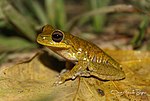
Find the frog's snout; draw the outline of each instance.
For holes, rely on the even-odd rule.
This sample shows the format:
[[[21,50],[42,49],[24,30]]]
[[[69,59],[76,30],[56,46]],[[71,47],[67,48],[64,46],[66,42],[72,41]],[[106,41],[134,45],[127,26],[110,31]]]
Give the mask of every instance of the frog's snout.
[[[41,36],[42,35],[38,34],[36,42],[37,41],[40,45]]]
[[[37,42],[40,44],[42,44],[48,41],[46,37],[41,35],[40,33],[37,37]]]

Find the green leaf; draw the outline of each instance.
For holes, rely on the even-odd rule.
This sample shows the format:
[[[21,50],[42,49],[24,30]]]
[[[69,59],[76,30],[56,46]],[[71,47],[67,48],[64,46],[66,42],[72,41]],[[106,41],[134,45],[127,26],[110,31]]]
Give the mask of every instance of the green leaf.
[[[32,25],[30,21],[29,21],[15,9],[7,0],[1,0],[0,3],[0,7],[2,10],[2,11],[4,14],[7,20],[9,21],[21,31],[23,35],[27,37],[31,40],[34,41],[35,39],[35,31],[32,27]]]
[[[64,0],[56,0],[56,13],[57,11],[56,15],[57,21],[56,19],[58,27],[63,30],[65,29],[66,21],[66,14],[64,4]]]
[[[11,38],[0,36],[0,52],[9,51],[20,50],[21,49],[34,48],[35,46],[35,45],[28,42],[28,41],[15,37]]]
[[[56,27],[56,21],[55,23],[56,19],[56,14],[55,16],[56,11],[55,13],[56,7],[56,1],[54,0],[45,0],[46,13],[47,13],[48,18],[49,22],[51,25]]]
[[[104,24],[106,20],[106,14],[102,14],[100,15],[96,15],[92,17],[93,25],[94,32],[95,31],[97,32],[102,31]],[[109,4],[110,0],[89,0],[89,4],[90,4],[92,10],[93,10],[107,6]]]
[[[28,5],[30,5],[36,15],[36,16],[40,21],[41,24],[44,25],[48,23],[47,18],[45,12],[42,7],[37,0],[29,0],[28,4],[29,2],[30,4]]]

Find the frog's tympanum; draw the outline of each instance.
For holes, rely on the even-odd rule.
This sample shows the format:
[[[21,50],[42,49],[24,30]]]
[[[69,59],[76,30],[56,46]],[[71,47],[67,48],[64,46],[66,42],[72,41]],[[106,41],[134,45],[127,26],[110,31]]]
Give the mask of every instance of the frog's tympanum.
[[[58,29],[56,29],[49,25],[45,25],[42,30],[42,33],[38,35],[37,40],[38,43],[47,47],[59,55],[65,58],[66,60],[71,62],[75,64],[75,66],[70,70],[60,75],[60,77],[56,84],[60,84],[65,82],[66,80],[70,79],[74,79],[78,76],[81,76],[90,77],[90,76],[98,78],[102,80],[119,80],[125,78],[125,75],[123,71],[122,70],[122,66],[111,57],[108,55],[101,49],[92,43],[79,38],[70,34],[71,33],[64,32]]]

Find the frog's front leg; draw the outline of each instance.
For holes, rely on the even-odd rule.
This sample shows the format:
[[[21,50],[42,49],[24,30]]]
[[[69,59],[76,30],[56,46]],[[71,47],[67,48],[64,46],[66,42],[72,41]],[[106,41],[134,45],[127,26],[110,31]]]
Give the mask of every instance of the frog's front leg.
[[[59,80],[55,82],[55,85],[61,84],[65,82],[66,80],[71,79],[75,79],[76,77],[81,75],[82,73],[83,75],[82,71],[86,71],[86,69],[88,65],[88,61],[80,60],[82,61],[78,61],[78,62],[71,70],[66,72],[59,76]],[[86,74],[87,74],[87,73],[86,72]]]

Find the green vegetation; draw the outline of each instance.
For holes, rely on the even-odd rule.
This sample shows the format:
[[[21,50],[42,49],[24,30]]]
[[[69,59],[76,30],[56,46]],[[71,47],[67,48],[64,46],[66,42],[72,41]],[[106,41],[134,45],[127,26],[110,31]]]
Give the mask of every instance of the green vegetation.
[[[126,12],[130,14],[129,16],[138,12],[137,16],[141,18],[139,20],[140,24],[134,27],[139,27],[139,29],[137,28],[138,33],[133,33],[132,37],[131,38],[131,42],[133,47],[141,47],[147,31],[149,26],[149,10],[150,6],[149,5],[148,0],[144,0],[139,2],[136,2],[136,0],[132,0],[132,2],[124,1],[124,4],[119,4],[119,2],[107,0],[85,0],[81,1],[69,0],[71,1],[63,0],[0,0],[0,53],[19,50],[29,50],[38,47],[38,46],[35,41],[36,40],[36,36],[39,32],[42,27],[46,24],[48,24],[66,31],[69,31],[76,27],[80,28],[80,30],[88,31],[89,32],[101,34],[105,33],[106,29],[112,20],[112,16],[110,15],[116,15],[121,12],[121,13]],[[133,9],[130,4],[132,4],[137,10]],[[76,6],[80,7],[78,9],[74,8]],[[20,46],[15,44],[20,43]],[[113,26],[114,22],[110,24]],[[117,19],[117,15],[116,18],[114,19]],[[116,35],[118,34],[117,32]]]

